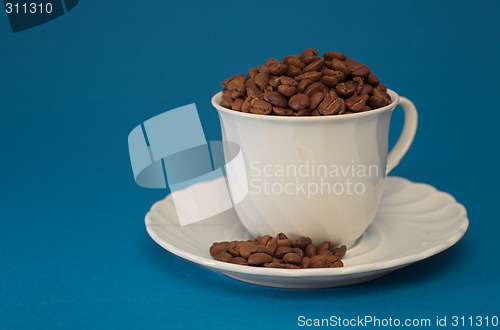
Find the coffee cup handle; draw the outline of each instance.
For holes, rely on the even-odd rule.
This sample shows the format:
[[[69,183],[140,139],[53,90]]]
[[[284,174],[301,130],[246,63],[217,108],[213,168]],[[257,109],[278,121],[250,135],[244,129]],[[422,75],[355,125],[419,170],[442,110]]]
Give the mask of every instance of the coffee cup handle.
[[[400,97],[398,105],[402,106],[404,113],[404,122],[402,131],[400,136],[396,143],[388,155],[386,171],[386,175],[399,164],[400,160],[401,160],[408,150],[413,141],[414,137],[416,133],[418,122],[418,117],[416,108],[414,104],[408,99],[404,97]]]

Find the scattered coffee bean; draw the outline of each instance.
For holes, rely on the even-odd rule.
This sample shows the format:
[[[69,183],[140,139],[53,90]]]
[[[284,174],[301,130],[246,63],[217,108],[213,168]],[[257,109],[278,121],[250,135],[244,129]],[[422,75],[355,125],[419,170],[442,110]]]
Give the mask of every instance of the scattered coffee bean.
[[[251,255],[248,259],[248,264],[253,266],[257,265],[261,265],[265,263],[269,263],[272,262],[273,258],[272,256],[266,253],[263,253],[259,252],[261,253],[256,253]]]
[[[294,244],[295,247],[300,249],[303,250],[309,245],[312,243],[310,238],[308,237],[298,237]]]
[[[227,79],[222,83],[223,93],[220,106],[237,111],[265,115],[292,116],[314,116],[337,115],[355,113],[379,108],[391,104],[391,98],[387,93],[387,89],[369,67],[338,52],[325,52],[321,58],[315,48],[307,48],[299,55],[289,55],[284,57],[282,62],[273,58],[268,59],[265,64],[249,69],[246,77],[241,73]]]
[[[209,250],[211,256],[216,260],[240,265],[275,268],[292,269],[321,268],[331,268],[344,267],[341,258],[346,254],[346,246],[334,247],[333,243],[329,241],[320,244],[316,247],[311,241],[310,237],[299,237],[293,242],[283,233],[279,233],[274,237],[267,235],[250,240],[244,241],[219,242],[213,243]]]
[[[302,259],[298,254],[294,253],[287,253],[287,254],[283,256],[283,261],[284,259],[285,263],[298,265],[301,263],[301,259]]]

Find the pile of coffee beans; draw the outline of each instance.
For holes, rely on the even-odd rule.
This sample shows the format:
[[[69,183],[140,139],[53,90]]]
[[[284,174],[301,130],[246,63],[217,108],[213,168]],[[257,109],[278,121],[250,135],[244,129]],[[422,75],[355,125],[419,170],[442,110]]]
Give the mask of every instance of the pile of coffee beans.
[[[209,251],[214,260],[242,265],[275,268],[297,269],[314,268],[334,268],[343,267],[343,263],[340,259],[346,254],[346,246],[335,247],[331,241],[325,242],[315,246],[309,237],[300,237],[294,242],[283,233],[279,233],[274,237],[267,235],[246,241],[216,242],[211,246]]]
[[[289,55],[284,57],[282,62],[276,59],[270,59],[264,64],[249,70],[246,77],[242,73],[229,78],[222,83],[223,93],[221,101],[221,106],[237,111],[256,114],[286,116],[316,116],[337,115],[367,111],[385,106],[391,103],[391,97],[386,93],[387,89],[379,80],[369,67],[354,60],[339,52],[325,52],[322,57],[318,57],[318,51],[313,48],[307,48],[299,55]]]

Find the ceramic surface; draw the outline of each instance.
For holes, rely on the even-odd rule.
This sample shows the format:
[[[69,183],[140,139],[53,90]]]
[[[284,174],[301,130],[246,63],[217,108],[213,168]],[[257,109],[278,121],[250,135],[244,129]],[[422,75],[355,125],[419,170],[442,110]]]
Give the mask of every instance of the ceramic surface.
[[[180,227],[178,221],[176,211],[170,196],[154,204],[146,216],[146,227],[149,234],[157,243],[175,255],[220,273],[245,282],[272,287],[313,289],[350,285],[371,280],[387,274],[397,269],[439,253],[453,245],[464,235],[469,225],[465,208],[450,195],[439,191],[427,184],[414,183],[400,177],[387,177],[381,203],[374,221],[353,247],[348,250],[343,260],[344,268],[295,270],[252,267],[214,261],[208,251],[212,243],[217,241],[250,239],[251,235],[240,222],[234,208],[202,222]],[[186,188],[200,190],[212,203],[217,203],[218,196],[210,192],[210,184],[202,183]]]

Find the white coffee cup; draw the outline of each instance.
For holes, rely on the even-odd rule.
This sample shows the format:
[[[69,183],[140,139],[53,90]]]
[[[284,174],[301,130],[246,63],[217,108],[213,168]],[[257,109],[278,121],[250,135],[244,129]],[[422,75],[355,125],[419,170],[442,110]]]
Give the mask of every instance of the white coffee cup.
[[[329,116],[296,117],[260,115],[235,111],[220,106],[222,92],[212,97],[212,103],[219,113],[224,141],[239,144],[242,158],[245,173],[227,172],[228,185],[235,204],[235,209],[242,223],[253,236],[283,232],[291,237],[310,236],[316,244],[327,241],[350,246],[358,239],[373,221],[382,197],[385,177],[399,162],[411,145],[417,128],[417,111],[412,102],[388,89],[392,100],[391,104],[382,108],[359,113]],[[388,154],[388,140],[391,115],[398,104],[402,107],[405,116],[403,130],[393,149]],[[235,198],[234,192],[244,190],[241,185],[247,185],[247,192],[244,198]],[[229,160],[236,157],[225,150],[225,157]]]

